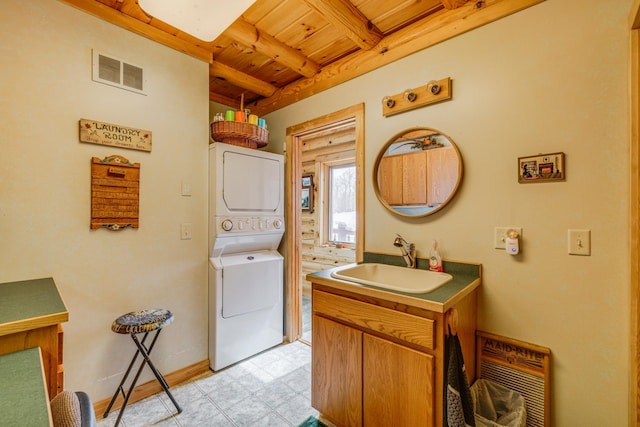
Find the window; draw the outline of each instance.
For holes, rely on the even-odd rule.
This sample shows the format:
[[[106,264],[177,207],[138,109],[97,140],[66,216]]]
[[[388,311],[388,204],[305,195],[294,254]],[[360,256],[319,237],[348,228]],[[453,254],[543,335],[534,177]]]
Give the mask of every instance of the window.
[[[328,167],[328,176],[327,199],[328,203],[327,230],[327,241],[335,243],[355,244],[356,220],[356,172],[355,163],[345,163],[347,164],[333,165]]]

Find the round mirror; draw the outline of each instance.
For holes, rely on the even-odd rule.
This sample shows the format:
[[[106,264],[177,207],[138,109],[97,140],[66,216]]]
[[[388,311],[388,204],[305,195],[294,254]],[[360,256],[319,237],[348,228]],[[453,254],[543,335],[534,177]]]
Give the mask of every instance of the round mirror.
[[[462,179],[463,168],[461,155],[457,147],[450,137],[435,129],[422,127],[405,130],[396,135],[387,142],[377,157],[373,169],[373,182],[376,195],[382,204],[392,212],[405,217],[421,217],[433,214],[443,208],[454,196]]]

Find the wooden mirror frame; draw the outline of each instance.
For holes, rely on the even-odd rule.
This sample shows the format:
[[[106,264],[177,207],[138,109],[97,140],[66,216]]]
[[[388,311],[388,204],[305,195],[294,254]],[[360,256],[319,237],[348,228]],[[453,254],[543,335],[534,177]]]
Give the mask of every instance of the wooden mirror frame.
[[[396,134],[386,142],[380,151],[374,163],[372,176],[373,180],[373,187],[377,198],[384,207],[391,212],[397,215],[408,218],[420,218],[435,214],[444,208],[455,196],[462,181],[463,173],[463,164],[462,157],[458,148],[454,141],[446,134],[436,129],[427,127],[414,127],[402,131]],[[398,211],[385,200],[381,193],[378,179],[380,164],[387,151],[392,144],[397,143],[400,137],[409,133],[416,132],[421,130],[430,131],[447,139],[451,146],[454,150],[458,160],[458,167],[457,180],[454,187],[446,199],[438,206],[428,211],[423,214],[413,215],[408,214]]]

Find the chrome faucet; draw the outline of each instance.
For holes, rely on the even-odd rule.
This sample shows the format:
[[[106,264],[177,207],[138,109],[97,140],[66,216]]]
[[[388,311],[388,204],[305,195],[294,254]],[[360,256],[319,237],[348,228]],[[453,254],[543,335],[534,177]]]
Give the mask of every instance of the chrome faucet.
[[[400,248],[402,255],[408,267],[412,268],[416,268],[415,246],[413,243],[409,243],[401,236],[398,233],[393,245]]]

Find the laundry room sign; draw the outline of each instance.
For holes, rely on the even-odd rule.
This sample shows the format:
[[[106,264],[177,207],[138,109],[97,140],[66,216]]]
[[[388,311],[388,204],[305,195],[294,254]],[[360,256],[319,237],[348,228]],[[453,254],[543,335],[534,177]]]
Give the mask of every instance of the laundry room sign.
[[[114,124],[85,119],[80,119],[79,123],[80,133],[80,141],[82,142],[119,147],[150,152],[152,145],[152,133],[150,131]]]

